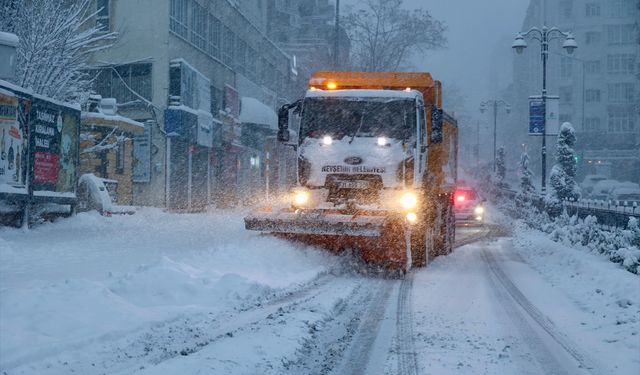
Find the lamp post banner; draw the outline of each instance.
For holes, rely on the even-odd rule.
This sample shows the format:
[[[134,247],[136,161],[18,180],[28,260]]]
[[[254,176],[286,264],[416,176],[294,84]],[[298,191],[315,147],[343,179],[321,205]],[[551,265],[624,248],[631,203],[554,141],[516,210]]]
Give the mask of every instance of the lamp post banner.
[[[529,106],[529,135],[533,135],[536,136],[544,134],[545,120],[545,103],[540,99],[530,99]]]

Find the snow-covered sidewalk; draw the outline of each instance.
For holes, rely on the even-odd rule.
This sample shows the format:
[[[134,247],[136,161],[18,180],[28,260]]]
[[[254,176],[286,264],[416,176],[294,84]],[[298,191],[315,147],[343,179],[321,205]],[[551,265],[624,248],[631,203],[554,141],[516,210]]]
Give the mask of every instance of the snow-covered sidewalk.
[[[143,209],[137,215],[106,218],[94,213],[84,213],[56,223],[43,225],[28,231],[0,228],[0,370],[29,373],[29,364],[68,351],[115,338],[158,322],[167,321],[181,316],[203,312],[214,313],[253,304],[277,296],[279,292],[310,282],[335,265],[338,260],[334,257],[271,237],[245,231],[241,219],[244,212],[237,210],[215,211],[205,214],[183,215],[170,214],[154,209]]]

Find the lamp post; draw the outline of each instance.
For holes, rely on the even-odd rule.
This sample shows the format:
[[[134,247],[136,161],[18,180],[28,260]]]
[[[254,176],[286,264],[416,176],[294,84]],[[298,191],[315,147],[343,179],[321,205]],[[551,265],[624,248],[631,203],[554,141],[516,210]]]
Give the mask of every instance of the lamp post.
[[[562,48],[566,50],[568,54],[572,54],[578,46],[572,33],[562,31],[556,27],[550,27],[544,26],[541,28],[533,27],[526,32],[517,34],[512,46],[518,54],[521,54],[527,46],[525,39],[526,37],[540,41],[541,45],[541,53],[543,73],[542,86],[542,96],[543,106],[545,113],[543,117],[542,136],[542,158],[541,189],[543,195],[546,191],[546,101],[547,97],[546,78],[546,70],[549,51],[549,42],[555,39],[559,39],[564,38],[564,42]]]
[[[502,100],[491,99],[493,100],[487,100],[480,103],[480,112],[483,114],[488,106],[493,106],[493,119],[494,117],[493,126],[493,171],[496,172],[496,153],[497,147],[496,143],[497,139],[497,120],[498,108],[501,104],[505,107],[505,111],[508,115],[511,110],[510,104]]]

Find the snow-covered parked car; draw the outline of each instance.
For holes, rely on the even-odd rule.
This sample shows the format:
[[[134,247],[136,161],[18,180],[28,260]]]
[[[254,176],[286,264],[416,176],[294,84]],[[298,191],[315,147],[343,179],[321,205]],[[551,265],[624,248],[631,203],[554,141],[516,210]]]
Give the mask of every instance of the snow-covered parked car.
[[[603,175],[593,174],[591,175],[586,175],[582,182],[580,185],[581,188],[584,196],[590,196],[592,193],[596,184],[601,181],[607,180],[607,177]]]
[[[78,185],[78,212],[96,210],[101,214],[107,216],[114,214],[132,214],[136,212],[133,207],[125,206],[120,206],[116,204],[114,196],[108,187],[118,183],[114,180],[110,180],[98,177],[93,174],[85,174],[80,177]]]
[[[480,198],[476,190],[470,187],[463,186],[465,187],[458,187],[454,194],[454,208],[455,218],[458,223],[471,224],[481,224],[484,220],[484,200]]]

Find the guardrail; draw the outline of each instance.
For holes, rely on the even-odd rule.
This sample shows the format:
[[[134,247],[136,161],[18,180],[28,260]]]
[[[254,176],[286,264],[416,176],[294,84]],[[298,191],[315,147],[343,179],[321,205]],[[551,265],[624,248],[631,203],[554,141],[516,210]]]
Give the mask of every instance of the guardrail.
[[[589,216],[593,216],[597,218],[599,224],[617,227],[626,228],[630,217],[634,217],[640,220],[640,207],[637,202],[611,201],[606,201],[587,199],[580,199],[575,201],[566,200],[562,202],[563,206],[570,216],[576,215],[581,218]],[[539,210],[549,212],[542,197],[538,195],[532,195],[532,204]],[[500,189],[501,196],[514,200],[518,192],[510,189]]]

